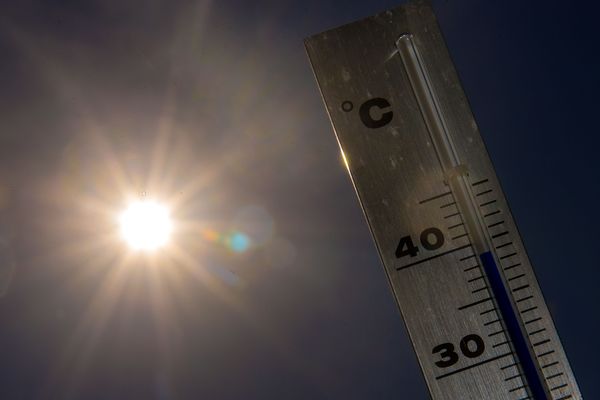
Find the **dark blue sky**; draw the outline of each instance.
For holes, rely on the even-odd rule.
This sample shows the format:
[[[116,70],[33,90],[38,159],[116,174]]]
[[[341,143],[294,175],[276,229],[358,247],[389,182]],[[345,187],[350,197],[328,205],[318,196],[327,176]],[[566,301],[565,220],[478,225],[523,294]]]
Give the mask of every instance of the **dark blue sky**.
[[[160,1],[100,2],[26,0],[1,3],[0,19],[0,397],[8,399],[427,399],[427,391],[346,172],[303,47],[302,38],[398,5],[391,1]],[[593,252],[598,245],[598,116],[600,84],[598,6],[575,2],[434,0],[439,22],[584,396],[589,399],[600,397],[597,338],[600,266]],[[123,203],[123,187],[174,200],[176,219],[222,234],[241,229],[255,241],[250,250],[238,254],[191,229],[176,236],[182,257],[135,258],[122,263],[124,250],[108,238],[115,227],[110,216]]]

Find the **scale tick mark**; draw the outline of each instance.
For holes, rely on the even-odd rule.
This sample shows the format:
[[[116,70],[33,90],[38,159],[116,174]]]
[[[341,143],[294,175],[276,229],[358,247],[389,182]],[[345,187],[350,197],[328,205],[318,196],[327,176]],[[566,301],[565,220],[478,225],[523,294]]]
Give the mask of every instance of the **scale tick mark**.
[[[419,201],[419,204],[423,204],[427,202],[435,200],[446,196],[451,194],[453,193],[449,191],[426,199]]]
[[[493,191],[492,189],[488,189],[488,190],[481,192],[477,194],[476,195],[476,196],[480,196],[484,195]]]

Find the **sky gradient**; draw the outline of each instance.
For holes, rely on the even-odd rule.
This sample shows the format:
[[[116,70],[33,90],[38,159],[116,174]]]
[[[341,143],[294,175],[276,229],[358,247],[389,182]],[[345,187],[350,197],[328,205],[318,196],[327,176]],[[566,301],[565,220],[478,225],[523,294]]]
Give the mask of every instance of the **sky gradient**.
[[[302,43],[305,37],[402,4],[390,1],[131,1],[127,2],[26,0],[1,3],[0,17],[0,397],[8,399],[428,399],[427,390],[341,157]],[[555,2],[433,1],[443,33],[584,397],[599,398],[596,334],[600,326],[597,258],[593,256],[600,222],[596,207],[599,191],[597,107],[600,87],[597,18],[598,6]],[[184,229],[174,238],[178,250],[152,259],[130,255],[113,239],[114,216],[131,193],[168,199]],[[252,244],[242,251],[234,245],[242,232]]]

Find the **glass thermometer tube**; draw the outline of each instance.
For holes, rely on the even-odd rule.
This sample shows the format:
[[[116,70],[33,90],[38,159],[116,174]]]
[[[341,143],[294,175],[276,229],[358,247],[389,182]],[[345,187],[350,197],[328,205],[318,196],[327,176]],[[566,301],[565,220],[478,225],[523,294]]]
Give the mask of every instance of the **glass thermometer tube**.
[[[403,34],[396,42],[397,51],[401,58],[424,120],[445,175],[446,182],[454,195],[468,232],[471,237],[474,248],[480,259],[507,330],[512,341],[512,345],[518,357],[531,394],[535,400],[544,400],[552,398],[544,384],[544,380],[536,363],[534,354],[529,344],[503,278],[492,251],[492,247],[483,227],[482,220],[477,211],[468,180],[468,166],[461,164],[453,145],[437,99],[423,63],[411,34]]]

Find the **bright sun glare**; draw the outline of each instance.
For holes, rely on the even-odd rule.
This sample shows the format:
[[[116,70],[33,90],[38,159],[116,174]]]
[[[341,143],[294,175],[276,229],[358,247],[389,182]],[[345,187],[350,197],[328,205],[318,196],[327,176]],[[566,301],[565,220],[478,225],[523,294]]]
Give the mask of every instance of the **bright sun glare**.
[[[157,249],[168,242],[172,229],[172,223],[170,218],[169,211],[164,205],[151,200],[143,200],[132,203],[121,215],[119,219],[122,237],[134,250],[153,250]]]

